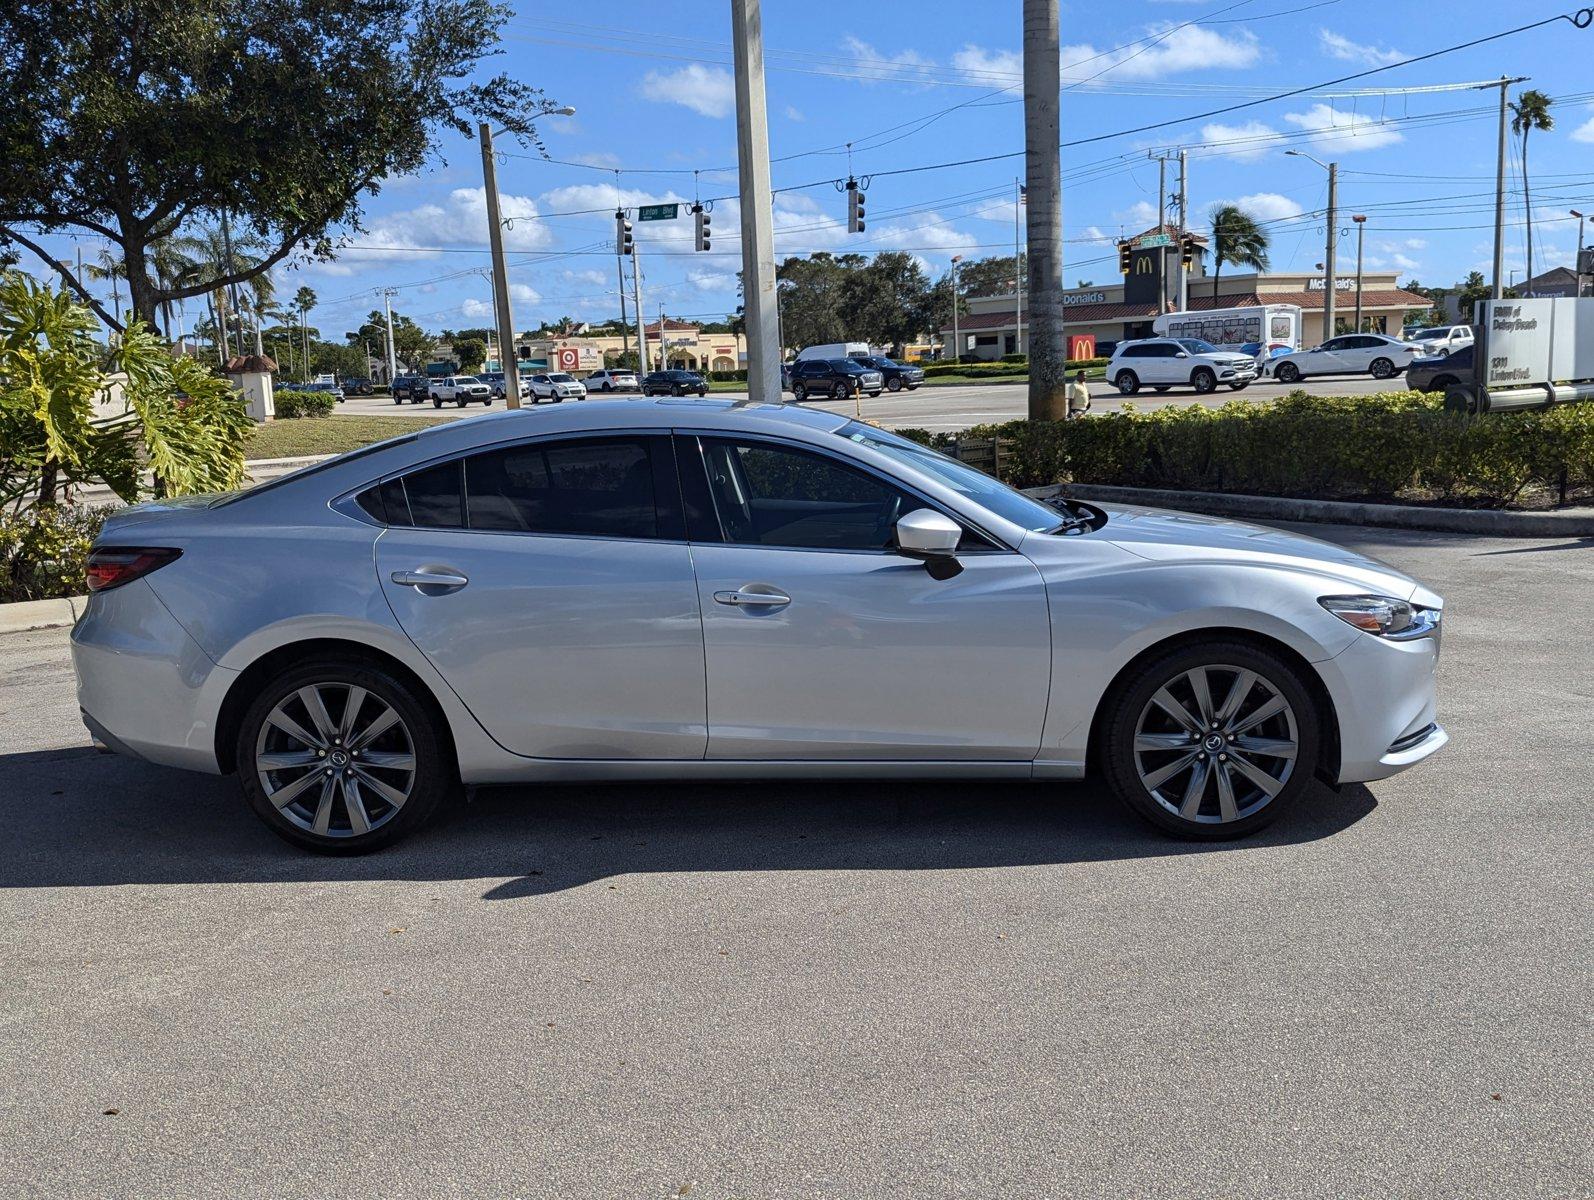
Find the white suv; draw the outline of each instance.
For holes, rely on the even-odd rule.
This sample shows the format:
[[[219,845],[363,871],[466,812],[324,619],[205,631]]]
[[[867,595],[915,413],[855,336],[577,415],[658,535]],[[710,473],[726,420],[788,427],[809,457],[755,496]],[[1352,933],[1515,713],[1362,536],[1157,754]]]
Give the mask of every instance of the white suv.
[[[1474,343],[1474,334],[1471,325],[1453,325],[1418,329],[1411,332],[1405,339],[1408,343],[1418,348],[1419,356],[1443,356]]]
[[[533,402],[546,398],[558,403],[564,399],[586,399],[587,391],[583,384],[567,373],[560,372],[531,375],[530,382]]]
[[[1106,369],[1106,379],[1124,395],[1134,395],[1144,386],[1163,394],[1176,386],[1190,385],[1197,394],[1209,394],[1222,383],[1238,392],[1258,378],[1258,368],[1253,356],[1240,352],[1221,350],[1207,342],[1192,338],[1154,338],[1119,343]]]

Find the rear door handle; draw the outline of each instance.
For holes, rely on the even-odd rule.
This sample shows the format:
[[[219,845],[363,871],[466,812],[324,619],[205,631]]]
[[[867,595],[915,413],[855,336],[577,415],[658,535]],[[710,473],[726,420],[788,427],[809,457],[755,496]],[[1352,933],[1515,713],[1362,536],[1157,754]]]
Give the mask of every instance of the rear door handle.
[[[777,607],[791,604],[791,597],[783,593],[771,589],[770,591],[726,590],[714,592],[714,599],[718,603],[730,606],[745,607]]]
[[[412,571],[394,571],[390,577],[392,582],[399,585],[415,587],[425,592],[435,589],[436,594],[457,590],[466,586],[469,582],[468,577],[452,569],[423,567]]]

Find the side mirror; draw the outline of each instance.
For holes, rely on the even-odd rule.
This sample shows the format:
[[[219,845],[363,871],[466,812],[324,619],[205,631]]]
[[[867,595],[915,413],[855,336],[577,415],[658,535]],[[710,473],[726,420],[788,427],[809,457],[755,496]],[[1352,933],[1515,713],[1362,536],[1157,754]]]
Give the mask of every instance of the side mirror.
[[[1175,358],[1185,359],[1189,357],[1189,354],[1183,350],[1176,352]]]
[[[937,579],[951,578],[963,570],[956,558],[956,549],[963,531],[957,523],[939,513],[929,509],[918,509],[898,519],[895,529],[898,554],[924,561],[930,574]]]

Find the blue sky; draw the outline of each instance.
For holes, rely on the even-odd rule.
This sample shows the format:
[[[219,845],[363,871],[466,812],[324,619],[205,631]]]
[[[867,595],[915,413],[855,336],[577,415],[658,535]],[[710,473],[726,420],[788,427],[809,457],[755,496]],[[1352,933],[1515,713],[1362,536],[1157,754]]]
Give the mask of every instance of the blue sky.
[[[1113,280],[1113,239],[1152,224],[1158,185],[1150,150],[1189,147],[1195,224],[1219,201],[1237,201],[1272,224],[1274,269],[1310,270],[1321,258],[1326,172],[1285,148],[1340,161],[1342,210],[1367,212],[1367,267],[1446,284],[1491,260],[1496,92],[1412,90],[1523,74],[1560,101],[1555,131],[1530,138],[1537,269],[1570,263],[1578,226],[1565,212],[1594,202],[1594,84],[1586,84],[1594,34],[1562,24],[1303,96],[1063,151],[1066,282]],[[939,275],[951,256],[1012,253],[1014,159],[874,179],[866,235],[846,234],[844,198],[831,183],[852,171],[861,175],[1022,149],[1019,0],[770,3],[764,6],[773,175],[779,252],[909,249]],[[500,162],[517,330],[565,314],[592,320],[617,314],[613,206],[736,192],[728,2],[658,4],[616,0],[597,9],[521,0],[505,31],[504,54],[484,65],[484,75],[504,69],[579,112],[541,124],[551,163],[505,139]],[[1118,5],[1064,4],[1064,141],[1166,121],[1366,69],[1565,11],[1545,4],[1507,9],[1473,0],[1421,7],[1347,0],[1128,0]],[[395,306],[434,330],[490,323],[481,168],[476,143],[447,134],[441,160],[421,175],[388,181],[336,262],[277,271],[284,294],[307,282],[321,297],[313,322],[333,338],[379,303],[375,288],[399,287]],[[692,254],[690,221],[637,225],[647,312],[711,320],[733,310],[739,255],[735,201],[721,200],[714,211],[715,253]],[[1524,265],[1523,205],[1514,153],[1507,267]],[[1341,242],[1341,269],[1354,268],[1354,238]]]

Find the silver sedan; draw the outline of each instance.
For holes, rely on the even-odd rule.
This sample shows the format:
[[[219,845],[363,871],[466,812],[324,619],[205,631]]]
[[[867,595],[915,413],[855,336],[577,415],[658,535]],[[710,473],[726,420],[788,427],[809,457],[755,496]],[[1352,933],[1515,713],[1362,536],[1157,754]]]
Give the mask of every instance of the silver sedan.
[[[367,851],[418,829],[463,783],[751,777],[984,777],[1068,781],[1099,772],[1128,806],[1165,831],[1193,838],[1235,837],[1258,829],[1310,794],[1311,781],[1375,781],[1412,765],[1445,745],[1433,702],[1442,600],[1400,572],[1342,548],[1287,533],[1184,514],[1033,499],[913,442],[831,413],[793,406],[665,400],[550,407],[451,423],[345,455],[243,493],[141,505],[112,516],[90,557],[90,603],[71,635],[83,721],[99,743],[158,764],[237,776],[249,804],[277,834],[313,851]]]

